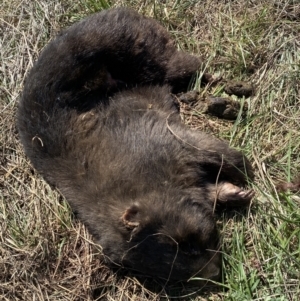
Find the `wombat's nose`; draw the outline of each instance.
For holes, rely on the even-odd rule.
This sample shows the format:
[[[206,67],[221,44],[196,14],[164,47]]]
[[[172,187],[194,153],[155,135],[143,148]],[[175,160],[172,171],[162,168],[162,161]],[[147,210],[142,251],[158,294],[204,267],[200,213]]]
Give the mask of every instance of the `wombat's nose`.
[[[214,280],[218,280],[221,274],[221,270],[219,266],[212,262],[213,263],[209,263],[202,271],[201,274],[201,278],[211,279]]]

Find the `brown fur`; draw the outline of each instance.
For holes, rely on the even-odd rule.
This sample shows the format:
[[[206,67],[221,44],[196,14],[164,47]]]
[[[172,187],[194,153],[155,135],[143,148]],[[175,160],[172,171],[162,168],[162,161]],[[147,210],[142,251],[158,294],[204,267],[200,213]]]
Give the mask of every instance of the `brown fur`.
[[[214,201],[220,196],[220,201],[235,200],[248,201],[253,197],[232,184],[243,186],[247,184],[247,176],[253,176],[249,161],[239,152],[230,148],[226,143],[204,133],[192,131],[181,124],[179,114],[170,92],[184,89],[200,64],[197,58],[176,50],[167,32],[153,20],[144,17],[129,9],[119,8],[98,13],[73,26],[59,36],[47,46],[28,76],[18,110],[18,124],[21,140],[34,167],[51,183],[57,186],[103,248],[104,253],[111,262],[157,277],[184,280],[194,275],[215,279],[219,273],[220,258],[218,233],[213,216]],[[221,184],[216,186],[217,178]]]

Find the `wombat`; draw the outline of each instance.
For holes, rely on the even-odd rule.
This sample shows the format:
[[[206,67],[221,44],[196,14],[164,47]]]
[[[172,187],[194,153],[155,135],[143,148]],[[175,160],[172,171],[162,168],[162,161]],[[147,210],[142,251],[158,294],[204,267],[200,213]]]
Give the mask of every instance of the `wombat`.
[[[36,169],[50,183],[56,185],[102,247],[109,262],[155,277],[171,280],[186,280],[194,276],[216,279],[220,272],[219,236],[213,214],[214,202],[247,204],[253,196],[253,191],[241,189],[247,184],[247,178],[253,179],[252,167],[242,153],[229,147],[227,143],[201,132],[192,131],[181,123],[178,109],[171,92],[185,90],[191,77],[200,67],[200,59],[183,52],[177,51],[167,31],[155,21],[126,8],[116,8],[97,13],[72,26],[54,39],[44,50],[27,77],[17,114],[19,134],[27,155]]]

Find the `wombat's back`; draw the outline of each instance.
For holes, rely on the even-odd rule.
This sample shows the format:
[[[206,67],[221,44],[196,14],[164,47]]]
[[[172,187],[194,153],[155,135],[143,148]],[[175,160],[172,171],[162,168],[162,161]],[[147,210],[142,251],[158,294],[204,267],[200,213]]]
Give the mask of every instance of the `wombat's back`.
[[[191,76],[199,67],[200,63],[196,57],[177,51],[167,31],[155,21],[145,17],[128,8],[116,8],[95,14],[72,26],[63,32],[46,46],[32,69],[27,76],[18,111],[18,126],[21,140],[25,147],[26,153],[32,161],[36,168],[43,163],[44,159],[59,156],[65,151],[62,147],[69,124],[79,114],[90,110],[100,104],[107,105],[109,97],[112,93],[138,85],[141,86],[149,84],[168,84],[179,89],[187,86]]]

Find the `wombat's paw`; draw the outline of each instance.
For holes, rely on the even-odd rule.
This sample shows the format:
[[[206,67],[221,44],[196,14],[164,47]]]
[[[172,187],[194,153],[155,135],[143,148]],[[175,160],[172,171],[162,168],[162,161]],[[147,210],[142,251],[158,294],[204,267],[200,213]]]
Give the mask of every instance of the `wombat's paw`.
[[[246,97],[246,98],[251,96],[254,95],[254,89],[251,83],[249,83],[241,81],[227,81],[227,82],[224,89],[227,94],[231,95],[235,95],[239,97]]]
[[[189,104],[195,107],[195,109],[200,111],[205,114],[209,114],[217,117],[229,120],[234,120],[238,117],[240,110],[241,106],[239,102],[234,100],[230,98],[218,97],[207,95],[203,96],[202,97],[198,91],[191,91],[177,95],[179,100],[184,103]],[[242,118],[246,115],[248,108],[247,102],[245,103],[242,109]]]
[[[245,190],[231,183],[227,182],[222,182],[217,185],[217,189],[214,190],[215,198],[219,203],[223,204],[234,205],[241,205],[241,206],[249,204],[251,200],[254,196],[255,194],[254,190],[251,189]]]

